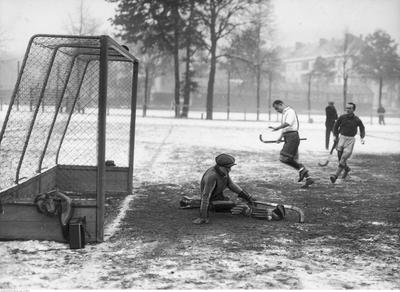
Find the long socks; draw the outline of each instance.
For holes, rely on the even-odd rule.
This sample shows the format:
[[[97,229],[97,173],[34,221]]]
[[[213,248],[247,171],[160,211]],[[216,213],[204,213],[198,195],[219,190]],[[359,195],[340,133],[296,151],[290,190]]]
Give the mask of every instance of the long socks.
[[[296,170],[300,170],[301,166],[302,168],[303,166],[297,162],[293,160],[289,161],[281,161],[284,163],[296,169]]]

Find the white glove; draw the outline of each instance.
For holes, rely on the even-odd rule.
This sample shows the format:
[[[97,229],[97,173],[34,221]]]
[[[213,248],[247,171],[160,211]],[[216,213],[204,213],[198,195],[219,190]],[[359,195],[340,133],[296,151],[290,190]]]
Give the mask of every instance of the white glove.
[[[251,214],[251,208],[246,204],[239,204],[237,205],[231,209],[232,216],[233,215],[239,215],[241,214],[245,216],[250,216]]]

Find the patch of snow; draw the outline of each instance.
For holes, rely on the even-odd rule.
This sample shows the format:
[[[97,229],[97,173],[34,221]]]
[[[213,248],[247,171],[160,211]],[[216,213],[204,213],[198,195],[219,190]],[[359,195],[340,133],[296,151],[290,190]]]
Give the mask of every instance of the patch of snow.
[[[115,233],[118,229],[122,219],[124,218],[127,211],[129,207],[130,202],[134,199],[134,195],[132,194],[125,197],[121,205],[119,212],[117,216],[109,225],[105,227],[104,234],[104,240],[106,241],[115,234]]]
[[[315,256],[315,261],[310,263],[288,258],[288,251],[282,248],[269,250],[267,246],[264,251],[240,251],[228,255],[229,260],[218,258],[218,251],[213,255],[210,249],[196,250],[198,262],[187,262],[182,270],[177,269],[173,261],[148,260],[145,272],[127,267],[117,280],[106,281],[107,288],[100,279],[109,279],[115,269],[109,257],[123,257],[135,261],[137,255],[154,250],[160,242],[145,243],[133,239],[126,243],[119,241],[111,242],[110,238],[119,230],[121,222],[129,209],[129,205],[139,194],[126,196],[122,204],[117,217],[105,229],[105,243],[89,245],[83,250],[74,251],[69,249],[68,245],[47,241],[20,241],[0,242],[0,252],[2,259],[0,278],[0,289],[120,289],[123,282],[127,282],[132,287],[146,289],[155,287],[154,281],[142,277],[153,273],[171,279],[170,283],[160,284],[158,288],[167,288],[174,282],[193,288],[251,288],[248,279],[250,275],[240,278],[244,270],[243,266],[256,266],[265,271],[255,275],[251,275],[257,288],[269,283],[283,289],[289,289],[295,285],[291,282],[295,276],[303,289],[363,289],[363,282],[368,289],[391,289],[399,287],[398,283],[370,278],[379,263],[375,263],[365,270],[349,267],[337,271],[335,262],[328,266],[322,264],[328,261],[338,261],[342,267],[346,265],[345,259],[332,258],[333,250],[325,249],[319,253],[319,243],[327,239],[334,240],[328,235],[305,242],[302,252]],[[195,149],[210,149],[210,158],[200,162],[205,165],[213,165],[215,156],[221,152],[244,151],[260,153],[260,161],[246,161],[244,157],[235,167],[234,176],[240,177],[248,174],[255,163],[265,163],[261,158],[263,153],[276,153],[277,157],[276,161],[269,161],[269,167],[279,167],[278,155],[282,144],[264,144],[259,141],[259,134],[263,134],[264,139],[276,139],[280,133],[268,131],[268,126],[276,125],[276,121],[209,121],[198,119],[175,119],[169,118],[137,118],[136,131],[134,186],[143,183],[169,183],[178,185],[197,180],[204,169],[197,168],[197,163]],[[365,145],[360,145],[358,136],[354,153],[388,154],[400,152],[400,121],[383,126],[368,124],[368,120],[364,120],[367,135]],[[300,156],[318,161],[326,157],[328,153],[324,147],[325,128],[321,118],[315,118],[316,123],[310,124],[304,122],[305,117],[300,115],[301,125],[301,136],[308,138],[300,144]],[[207,274],[198,267],[211,269],[214,274],[219,274],[216,261],[234,277],[229,279],[221,277],[221,283],[216,283],[214,287],[207,286]],[[293,225],[298,231],[307,232],[316,226],[308,224]],[[366,222],[356,222],[342,223],[348,227],[356,227]],[[386,226],[385,222],[370,221],[369,225]],[[226,234],[221,233],[213,239],[222,241]],[[183,244],[188,245],[192,244],[192,238],[185,238]],[[109,120],[121,121],[120,117],[110,115]],[[287,239],[277,239],[283,245],[289,243]],[[276,271],[271,268],[271,262],[278,263]],[[165,167],[166,162],[177,164],[172,167]],[[279,286],[287,278],[287,285]],[[359,258],[364,262],[371,258]],[[268,190],[273,194],[279,191]]]

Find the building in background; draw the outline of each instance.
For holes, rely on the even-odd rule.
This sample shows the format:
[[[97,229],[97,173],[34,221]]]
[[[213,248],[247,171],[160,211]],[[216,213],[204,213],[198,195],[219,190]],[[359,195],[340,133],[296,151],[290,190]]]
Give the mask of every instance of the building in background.
[[[308,87],[309,75],[313,68],[315,62],[318,57],[322,57],[333,64],[331,69],[334,73],[334,76],[328,80],[323,81],[319,80],[311,80],[311,86],[310,95],[312,107],[312,112],[321,112],[325,107],[328,101],[333,101],[337,106],[339,112],[343,110],[342,106],[343,102],[343,63],[346,57],[344,51],[345,39],[320,39],[319,42],[306,44],[298,42],[291,48],[285,48],[282,52],[283,72],[284,80],[280,84],[280,91],[283,91],[286,99],[296,106],[300,106],[305,100],[301,98],[308,95]],[[347,93],[347,102],[351,101],[357,104],[357,111],[363,114],[370,114],[374,108],[375,100],[377,97],[373,90],[373,82],[369,80],[364,79],[353,70],[349,73]],[[349,34],[348,36],[352,41],[361,43],[361,39]],[[352,65],[350,59],[346,65],[347,71]]]

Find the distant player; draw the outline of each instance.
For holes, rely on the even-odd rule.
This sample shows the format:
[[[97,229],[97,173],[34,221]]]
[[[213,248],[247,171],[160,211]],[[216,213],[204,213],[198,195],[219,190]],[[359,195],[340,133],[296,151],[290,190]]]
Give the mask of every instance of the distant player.
[[[384,114],[385,116],[385,109],[381,104],[377,110],[379,121],[378,119],[380,126],[381,124],[385,125]]]
[[[334,124],[338,117],[336,109],[333,102],[330,101],[325,109],[326,117],[325,125],[326,129],[325,138],[325,147],[327,151],[329,148],[329,144],[331,133],[333,129]]]
[[[310,176],[309,172],[304,165],[298,162],[298,149],[300,142],[299,134],[298,133],[299,127],[299,123],[298,118],[296,112],[292,108],[285,104],[280,100],[275,100],[273,103],[273,107],[277,112],[282,113],[281,125],[277,127],[270,127],[273,131],[282,130],[281,135],[277,141],[279,143],[283,137],[284,143],[283,147],[280,153],[280,158],[279,158],[281,162],[290,166],[299,171],[299,176],[298,182],[303,181],[306,177],[306,181],[302,188],[306,188],[315,182]]]
[[[340,174],[344,170],[342,177],[343,179],[346,178],[351,169],[347,164],[347,160],[349,159],[352,154],[355,142],[355,136],[357,133],[357,128],[361,129],[360,130],[361,143],[364,144],[365,128],[361,120],[354,113],[356,106],[354,103],[350,102],[346,104],[346,114],[341,115],[336,122],[334,126],[333,132],[335,136],[338,140],[337,149],[339,164],[335,174],[331,175],[330,179],[332,183],[335,183]]]

